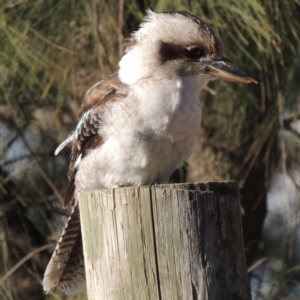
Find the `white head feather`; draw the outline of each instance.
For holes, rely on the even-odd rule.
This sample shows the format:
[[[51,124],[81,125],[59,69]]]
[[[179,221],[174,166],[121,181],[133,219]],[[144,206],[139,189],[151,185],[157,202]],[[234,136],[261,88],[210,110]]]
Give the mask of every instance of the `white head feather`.
[[[128,49],[122,58],[119,64],[119,77],[122,82],[129,85],[134,83],[138,80],[152,75],[161,64],[158,54],[160,42],[170,43],[182,45],[190,45],[202,43],[205,38],[207,44],[214,44],[216,38],[220,41],[214,34],[212,30],[201,21],[195,17],[186,13],[175,12],[165,13],[157,13],[147,9],[147,14],[144,21],[140,26],[139,30],[133,33],[130,40],[134,41],[134,45]]]

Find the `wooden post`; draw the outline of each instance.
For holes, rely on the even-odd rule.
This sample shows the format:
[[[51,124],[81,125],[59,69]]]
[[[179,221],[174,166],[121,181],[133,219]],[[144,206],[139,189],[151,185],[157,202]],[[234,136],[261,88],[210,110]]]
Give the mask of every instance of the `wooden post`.
[[[86,269],[88,300],[151,299],[167,300],[196,299],[222,300],[231,299],[251,299],[249,282],[244,255],[241,224],[239,194],[237,185],[233,182],[215,182],[211,183],[197,183],[158,185],[147,187],[132,187],[109,189],[83,193],[80,203],[82,231]]]

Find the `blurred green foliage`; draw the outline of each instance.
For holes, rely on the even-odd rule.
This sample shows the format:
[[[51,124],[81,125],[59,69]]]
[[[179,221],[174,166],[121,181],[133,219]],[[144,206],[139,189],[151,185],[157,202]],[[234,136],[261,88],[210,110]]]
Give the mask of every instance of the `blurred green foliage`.
[[[238,86],[222,82],[213,82],[210,86],[216,94],[203,93],[203,126],[207,142],[218,153],[226,164],[220,166],[220,177],[224,179],[236,179],[242,188],[250,177],[255,177],[255,168],[265,176],[257,177],[263,187],[260,193],[265,194],[268,188],[268,183],[274,169],[285,165],[286,170],[297,169],[299,154],[296,147],[289,145],[290,139],[285,139],[278,152],[277,132],[284,130],[291,132],[297,145],[299,136],[289,125],[299,118],[300,49],[299,45],[300,19],[300,0],[265,0],[163,1],[141,1],[59,0],[19,0],[3,0],[0,4],[0,192],[0,247],[1,258],[0,265],[1,275],[5,275],[21,259],[36,249],[57,240],[65,220],[66,213],[58,202],[67,184],[68,151],[63,151],[60,157],[53,157],[54,148],[75,128],[78,111],[83,94],[91,85],[117,70],[118,62],[123,50],[122,44],[132,31],[137,29],[147,8],[159,11],[166,9],[184,10],[196,15],[214,29],[224,42],[226,56],[245,69],[259,81],[259,85]],[[0,285],[0,299],[44,299],[41,280],[52,249],[34,254]],[[288,285],[292,272],[281,269],[282,282]],[[66,299],[58,292],[54,292],[46,299]],[[190,168],[198,168],[201,164],[201,159],[193,164]],[[274,292],[278,296],[288,296],[287,288],[282,294]],[[84,295],[69,298],[74,299],[85,299]],[[285,111],[290,117],[284,117]]]

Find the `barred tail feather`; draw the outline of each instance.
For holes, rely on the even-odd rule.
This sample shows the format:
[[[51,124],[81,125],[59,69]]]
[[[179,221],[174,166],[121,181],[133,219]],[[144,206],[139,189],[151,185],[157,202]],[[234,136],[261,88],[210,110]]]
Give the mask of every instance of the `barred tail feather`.
[[[76,203],[73,208],[65,228],[58,242],[44,275],[43,284],[45,292],[47,293],[55,287],[58,286],[65,294],[69,295],[77,293],[84,289],[86,284],[85,279],[85,273],[83,251],[80,223],[80,217],[78,203]]]

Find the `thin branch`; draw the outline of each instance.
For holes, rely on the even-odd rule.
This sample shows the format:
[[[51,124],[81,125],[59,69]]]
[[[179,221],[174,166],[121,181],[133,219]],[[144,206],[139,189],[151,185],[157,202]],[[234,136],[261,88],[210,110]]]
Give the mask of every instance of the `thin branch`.
[[[280,141],[281,155],[281,169],[284,176],[282,177],[285,195],[285,198],[287,206],[287,223],[288,231],[292,230],[291,229],[291,222],[292,218],[291,211],[288,194],[285,180],[286,178],[287,173],[286,160],[287,156],[286,151],[286,147],[285,143],[284,138],[279,136]],[[274,79],[276,87],[276,96],[278,112],[279,122],[279,127],[282,132],[284,129],[283,106],[282,101],[282,94],[281,96],[279,77],[277,67],[275,60],[275,54],[273,50],[272,60],[274,75]]]
[[[2,180],[3,184],[6,184],[15,177],[17,176],[26,170],[34,165],[35,165],[36,162],[34,161],[29,161],[28,163],[24,164],[17,168]]]
[[[2,183],[0,181],[0,190],[1,190],[3,194],[7,194],[7,191]]]
[[[21,155],[15,158],[9,159],[4,161],[2,164],[4,167],[9,165],[12,164],[17,163],[22,160],[29,159],[31,159],[31,155],[29,154],[23,154],[25,155]],[[42,154],[38,154],[39,157],[45,156],[47,155]]]
[[[16,264],[2,277],[0,281],[0,285],[2,285],[16,270],[22,266],[25,262],[38,253],[55,246],[56,244],[57,243],[53,243],[45,245],[31,251]]]
[[[23,133],[15,123],[14,121],[10,120],[6,120],[8,124],[10,124],[18,134],[23,143],[27,150],[30,154],[39,172],[44,179],[50,187],[61,202],[63,202],[63,197],[60,192],[57,188],[53,182],[46,173],[41,166],[39,160],[38,156],[35,153],[31,148]]]
[[[15,136],[10,139],[7,143],[7,144],[6,148],[9,149],[13,144],[13,143],[17,141],[18,137],[17,133]]]
[[[213,90],[213,89],[206,85],[207,86],[204,86],[203,90],[204,90],[214,96],[218,95],[217,94],[216,91]]]
[[[119,52],[119,56],[120,58],[123,54],[123,36],[122,31],[123,27],[124,9],[124,0],[119,0],[119,6],[118,23],[118,36]]]
[[[247,270],[249,274],[251,271],[252,271],[261,264],[268,259],[266,258],[268,257],[264,257],[258,260],[250,266],[249,266]]]
[[[25,3],[29,0],[23,0],[7,5],[4,9],[4,11],[9,11],[7,10],[13,9],[24,3]]]
[[[294,175],[290,170],[288,173],[289,177],[292,181],[296,188],[296,190],[297,188],[299,192],[300,189],[300,183],[299,185],[298,180],[295,179]]]
[[[241,41],[246,45],[249,45],[249,43],[245,36],[243,35],[234,22],[231,22],[232,27],[238,36]]]
[[[41,35],[39,32],[32,29],[29,30],[38,38],[41,39],[41,40],[54,48],[55,48],[63,52],[65,52],[73,55],[78,54],[75,51],[68,49],[62,46],[57,44]],[[54,79],[53,80],[54,82]]]

